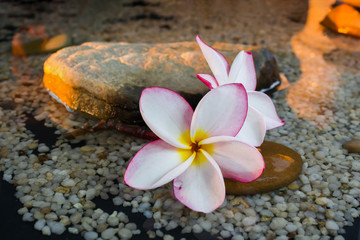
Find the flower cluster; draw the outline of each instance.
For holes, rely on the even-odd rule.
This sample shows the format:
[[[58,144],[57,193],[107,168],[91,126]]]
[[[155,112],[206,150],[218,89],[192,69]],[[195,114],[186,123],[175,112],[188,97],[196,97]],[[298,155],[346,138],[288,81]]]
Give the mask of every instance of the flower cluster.
[[[225,198],[225,191],[224,178],[229,178],[244,182],[250,182],[256,180],[262,173],[265,167],[263,157],[255,147],[260,145],[264,139],[265,131],[283,124],[276,114],[275,108],[270,98],[264,94],[255,91],[256,83],[256,75],[251,54],[242,51],[235,59],[231,70],[225,58],[221,54],[204,43],[197,37],[198,43],[215,77],[207,74],[197,74],[198,78],[212,89],[202,99],[194,111],[182,96],[168,89],[156,87],[144,89],[140,99],[140,111],[144,120],[148,126],[160,139],[146,144],[132,159],[125,173],[124,180],[128,186],[138,189],[152,189],[173,181],[175,197],[185,205],[194,210],[207,213],[212,211],[221,205]]]

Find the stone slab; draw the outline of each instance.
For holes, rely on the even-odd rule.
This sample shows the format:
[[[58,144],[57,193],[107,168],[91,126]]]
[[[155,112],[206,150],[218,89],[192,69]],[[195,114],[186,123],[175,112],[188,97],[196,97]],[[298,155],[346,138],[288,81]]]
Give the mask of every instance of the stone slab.
[[[44,64],[44,85],[55,99],[67,106],[69,110],[85,113],[100,119],[118,118],[127,123],[133,123],[142,122],[138,107],[138,103],[142,90],[147,87],[155,86],[168,88],[177,92],[187,99],[193,107],[209,89],[201,81],[196,78],[196,73],[211,73],[205,60],[196,42],[161,43],[157,44],[131,43],[116,43],[90,42],[77,46],[67,47],[51,55]],[[279,81],[279,75],[274,57],[265,49],[244,46],[239,44],[216,43],[212,46],[222,52],[230,63],[240,50],[253,51],[259,77],[270,83],[265,86],[270,86]],[[257,85],[264,87],[263,83]]]

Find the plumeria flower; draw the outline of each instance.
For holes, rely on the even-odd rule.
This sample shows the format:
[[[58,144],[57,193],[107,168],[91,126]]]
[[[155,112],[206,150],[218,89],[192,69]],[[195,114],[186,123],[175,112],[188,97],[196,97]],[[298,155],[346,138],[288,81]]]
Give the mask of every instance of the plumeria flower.
[[[270,97],[261,92],[255,91],[257,82],[255,68],[252,55],[250,52],[241,51],[236,57],[233,62],[231,68],[223,55],[202,41],[198,35],[196,39],[209,66],[215,77],[209,74],[198,74],[197,77],[207,85],[210,89],[214,89],[222,85],[233,83],[242,83],[247,91],[248,97],[248,113],[244,125],[236,137],[240,140],[254,146],[260,146],[264,139],[266,131],[286,124],[278,116],[274,105]]]
[[[140,99],[140,111],[144,120],[148,126],[160,139],[146,144],[134,157],[129,164],[124,177],[125,183],[134,188],[143,190],[156,188],[173,180],[174,195],[180,201],[193,210],[206,213],[212,211],[221,205],[225,198],[224,178],[231,178],[243,182],[251,182],[260,176],[264,169],[264,161],[262,156],[256,148],[234,138],[241,128],[246,117],[247,109],[247,96],[246,91],[242,84],[229,84],[217,88],[207,93],[198,104],[194,112],[184,98],[171,90],[155,87],[144,89]]]

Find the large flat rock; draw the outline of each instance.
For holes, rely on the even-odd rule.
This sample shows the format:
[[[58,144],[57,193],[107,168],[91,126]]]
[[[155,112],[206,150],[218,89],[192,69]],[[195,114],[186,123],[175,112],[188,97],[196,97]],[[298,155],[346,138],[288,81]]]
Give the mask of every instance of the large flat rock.
[[[100,119],[118,118],[128,123],[134,123],[141,122],[138,106],[141,91],[147,87],[157,86],[171,89],[179,93],[184,97],[194,106],[209,89],[202,82],[196,78],[196,73],[211,73],[205,60],[196,42],[161,43],[157,44],[88,42],[78,46],[74,46],[63,49],[50,56],[44,64],[44,85],[53,97],[65,105],[70,110],[85,113]],[[230,63],[240,50],[253,51],[256,66],[258,73],[258,85],[262,88],[266,88],[280,80],[274,57],[265,49],[245,47],[238,44],[216,43],[212,46],[222,52]]]

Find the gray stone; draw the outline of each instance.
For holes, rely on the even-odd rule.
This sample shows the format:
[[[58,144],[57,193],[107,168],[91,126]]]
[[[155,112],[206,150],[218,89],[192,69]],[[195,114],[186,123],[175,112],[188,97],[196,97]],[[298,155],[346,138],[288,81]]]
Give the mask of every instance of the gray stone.
[[[127,123],[133,123],[142,122],[138,107],[140,95],[144,88],[157,86],[168,88],[177,92],[187,99],[193,107],[209,89],[201,81],[196,78],[196,73],[211,73],[209,68],[196,42],[186,42],[159,44],[90,42],[77,46],[65,48],[50,56],[44,64],[44,85],[53,97],[66,106],[70,110],[85,113],[100,119],[106,119],[115,118]],[[225,55],[230,64],[239,51],[243,49],[253,52],[255,65],[258,73],[258,87],[267,89],[281,82],[275,60],[268,50],[253,47],[249,48],[238,44],[216,43],[212,46]]]

